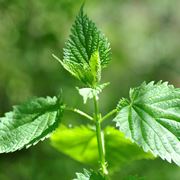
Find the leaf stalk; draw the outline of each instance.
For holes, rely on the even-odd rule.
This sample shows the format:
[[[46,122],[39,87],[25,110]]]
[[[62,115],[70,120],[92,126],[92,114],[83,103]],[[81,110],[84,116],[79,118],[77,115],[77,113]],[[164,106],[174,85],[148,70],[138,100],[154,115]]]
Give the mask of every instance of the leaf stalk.
[[[117,113],[117,109],[114,109],[108,113],[103,117],[101,119],[101,123],[105,120],[109,118],[111,116]]]
[[[86,118],[91,121],[93,121],[93,117],[92,117],[86,113],[76,108],[68,107],[66,107],[63,109],[74,112]]]

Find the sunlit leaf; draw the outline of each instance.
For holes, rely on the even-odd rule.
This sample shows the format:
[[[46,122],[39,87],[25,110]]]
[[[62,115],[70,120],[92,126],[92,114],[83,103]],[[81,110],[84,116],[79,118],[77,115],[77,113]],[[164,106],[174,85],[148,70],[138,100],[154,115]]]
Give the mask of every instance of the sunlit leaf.
[[[51,137],[51,143],[56,149],[65,154],[80,162],[94,166],[98,166],[98,150],[95,130],[91,128],[84,126],[80,126],[72,128],[68,128],[62,124],[53,134]],[[130,141],[131,140],[126,139],[122,133],[112,127],[107,127],[104,131],[105,144],[106,154],[106,159],[108,163],[108,167],[114,170],[121,167],[121,166],[134,160],[145,159],[149,159],[154,157],[150,154],[145,152],[135,144]]]

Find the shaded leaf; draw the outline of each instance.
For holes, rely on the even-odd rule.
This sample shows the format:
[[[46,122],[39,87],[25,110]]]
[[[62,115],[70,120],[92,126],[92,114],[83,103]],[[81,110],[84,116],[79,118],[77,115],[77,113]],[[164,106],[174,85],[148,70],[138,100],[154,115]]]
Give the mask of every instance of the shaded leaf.
[[[13,111],[5,114],[5,117],[1,117],[0,120],[0,153],[6,153],[15,151],[23,148],[24,147],[28,147],[35,144],[49,136],[49,135],[58,125],[60,121],[62,114],[62,109],[58,99],[56,97],[50,98],[52,97],[49,97],[45,98],[35,98],[21,105],[13,107]]]
[[[118,106],[119,112],[114,120],[121,131],[125,133],[127,137],[128,137],[142,147],[146,151],[151,151],[155,155],[157,155],[169,162],[174,161],[178,165],[180,165],[180,141],[179,143],[180,135],[180,88],[174,88],[173,86],[166,83],[159,82],[155,85],[153,81],[148,84],[144,83],[139,87],[130,90],[130,100],[121,100]]]

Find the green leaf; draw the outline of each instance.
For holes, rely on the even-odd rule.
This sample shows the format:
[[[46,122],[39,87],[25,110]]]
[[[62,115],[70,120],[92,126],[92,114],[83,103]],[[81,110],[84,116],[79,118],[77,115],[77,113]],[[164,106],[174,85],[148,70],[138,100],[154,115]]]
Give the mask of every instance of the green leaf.
[[[26,148],[37,143],[41,140],[43,140],[47,137],[48,137],[51,132],[57,127],[60,121],[62,114],[62,109],[58,99],[56,97],[50,98],[52,97],[49,97],[45,98],[35,98],[21,105],[13,107],[13,111],[5,114],[5,117],[0,118],[0,153],[6,153],[15,151],[23,148],[26,147]]]
[[[80,126],[72,128],[68,128],[64,125],[60,125],[60,127],[52,134],[51,139],[51,145],[61,152],[71,157],[76,160],[86,164],[98,167],[98,150],[95,130],[91,127],[84,126]],[[108,167],[112,170],[118,169],[125,164],[130,162],[134,160],[145,159],[150,159],[154,157],[150,154],[145,152],[134,143],[124,137],[122,133],[112,127],[107,127],[104,131],[105,144],[106,154],[106,159],[108,163]]]
[[[83,171],[85,172],[81,173],[76,173],[77,178],[75,179],[72,180],[106,180],[106,178],[105,178],[99,173],[92,170],[89,171],[85,169]]]
[[[94,87],[97,85],[101,78],[101,69],[105,68],[107,65],[110,59],[110,45],[106,38],[105,37],[97,28],[94,22],[91,21],[83,11],[83,7],[82,7],[71,29],[71,33],[64,49],[64,55],[63,60],[60,60],[57,56],[53,55],[62,65],[62,66],[74,76],[77,78],[89,87]]]
[[[100,85],[99,85],[95,88],[79,88],[81,89],[77,88],[77,89],[79,93],[83,98],[83,101],[85,105],[87,101],[89,99],[91,99],[95,96],[97,99],[98,101],[99,97],[98,97],[99,95],[105,87],[109,85],[109,83],[105,83]]]
[[[130,100],[123,99],[118,106],[119,112],[114,120],[121,131],[125,133],[131,140],[135,142],[145,150],[143,151],[151,151],[155,156],[157,155],[163,159],[167,160],[169,162],[174,161],[178,165],[180,165],[180,109],[180,88],[175,88],[167,83],[158,82],[156,85],[153,81],[148,84],[144,83],[139,87],[130,90]]]

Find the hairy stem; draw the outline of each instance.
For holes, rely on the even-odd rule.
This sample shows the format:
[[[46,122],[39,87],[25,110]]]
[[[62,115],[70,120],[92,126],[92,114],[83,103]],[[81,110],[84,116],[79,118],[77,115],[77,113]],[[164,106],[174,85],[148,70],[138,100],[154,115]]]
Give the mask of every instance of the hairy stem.
[[[101,118],[101,122],[102,122],[111,116],[117,113],[117,109],[114,109],[108,113],[103,117]]]
[[[102,130],[101,129],[101,114],[99,113],[99,109],[97,100],[96,96],[93,97],[94,103],[94,107],[95,111],[94,115],[94,119],[96,126],[96,132],[98,147],[99,155],[99,159],[101,167],[101,170],[104,175],[107,175],[108,173],[107,166],[106,168],[105,154],[104,139],[104,135]]]
[[[78,109],[69,107],[65,107],[65,110],[71,111],[76,113],[92,121],[93,121],[93,117],[92,117],[86,113]]]

